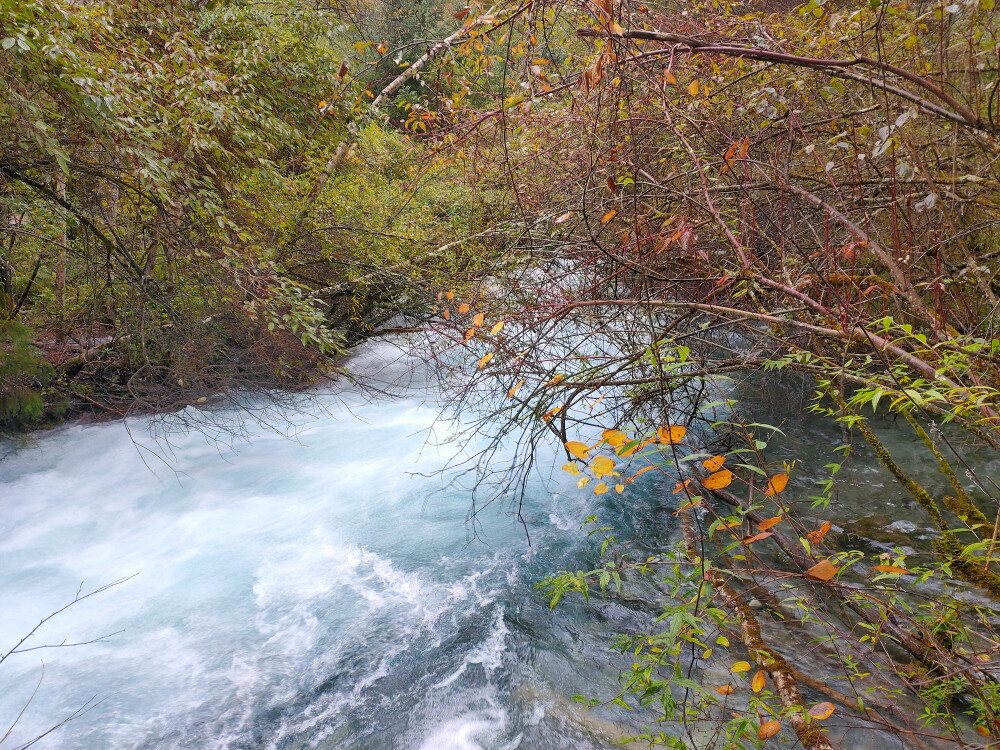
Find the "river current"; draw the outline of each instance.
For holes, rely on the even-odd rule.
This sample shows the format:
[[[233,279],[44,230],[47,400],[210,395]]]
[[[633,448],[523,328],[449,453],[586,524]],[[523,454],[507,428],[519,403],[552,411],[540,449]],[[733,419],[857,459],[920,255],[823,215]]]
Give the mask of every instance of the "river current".
[[[569,699],[576,693],[615,693],[618,672],[608,648],[608,633],[642,627],[649,615],[604,602],[596,619],[572,601],[552,612],[534,584],[548,572],[585,567],[597,557],[580,523],[604,505],[546,464],[528,485],[524,509],[532,544],[506,502],[485,509],[471,526],[469,489],[455,471],[437,472],[464,447],[448,443],[450,426],[418,388],[396,399],[372,399],[341,385],[335,393],[304,396],[299,412],[249,426],[248,438],[226,446],[196,430],[162,435],[162,422],[147,418],[61,428],[8,451],[0,465],[0,655],[6,652],[43,619],[94,588],[127,579],[53,616],[0,665],[0,737],[24,710],[3,747],[65,748],[96,750],[139,748],[380,748],[421,749],[609,747],[632,731],[615,712],[585,712]],[[669,510],[641,502],[628,513],[608,510],[627,536],[658,534],[670,522]],[[405,374],[410,366],[391,345],[369,346],[351,367],[388,376]]]

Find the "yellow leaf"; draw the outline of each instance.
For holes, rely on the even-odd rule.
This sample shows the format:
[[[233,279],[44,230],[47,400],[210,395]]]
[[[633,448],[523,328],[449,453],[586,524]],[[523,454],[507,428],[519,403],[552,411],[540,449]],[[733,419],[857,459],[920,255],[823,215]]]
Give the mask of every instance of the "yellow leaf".
[[[716,692],[720,693],[722,695],[727,696],[731,694],[736,688],[731,684],[726,685],[715,688]]]
[[[545,385],[549,386],[556,385],[564,379],[564,376],[560,374],[557,374]]]
[[[501,320],[494,325],[490,331],[491,335],[495,335],[499,333],[503,328],[505,324],[503,320]]]
[[[615,466],[615,462],[610,458],[603,456],[598,456],[592,463],[591,468],[597,477],[601,477],[612,472]]]
[[[835,711],[835,706],[829,702],[823,702],[811,707],[808,711],[809,716],[818,720],[824,720],[830,717]]]
[[[751,685],[752,690],[754,693],[758,693],[764,688],[766,681],[766,673],[762,670],[758,670],[754,676]]]
[[[591,481],[589,477],[582,476],[578,482],[577,487],[582,489],[584,487]]]
[[[715,456],[703,461],[703,467],[710,472],[714,472],[720,470],[726,460],[724,456]]]
[[[723,636],[716,637],[716,644],[727,648],[731,645],[727,637]]]
[[[623,493],[625,489],[625,485],[623,484],[615,484],[615,489],[618,494],[622,494]]]
[[[512,398],[520,388],[524,385],[525,381],[526,380],[522,379],[516,384],[508,390],[508,397]]]
[[[464,339],[466,343],[476,334],[476,330],[474,327],[467,330]]]
[[[582,442],[574,441],[569,441],[564,444],[567,451],[572,455],[578,458],[586,460],[588,456],[589,447]]]
[[[607,483],[601,482],[595,486],[594,491],[594,495],[600,495],[606,493],[609,489]]]
[[[491,352],[483,356],[480,360],[478,365],[478,369],[482,369],[491,362],[495,354]]]
[[[698,79],[694,79],[689,85],[687,90],[690,96],[694,97],[698,95],[699,89],[699,83]]]
[[[686,479],[675,484],[673,490],[673,494],[677,494],[682,491],[689,486],[692,480],[690,479]]]
[[[564,465],[563,464],[562,469],[568,473],[573,476],[579,476],[580,474],[579,469],[575,463],[568,463]]]
[[[461,314],[467,313],[470,309],[470,305],[467,303],[461,303],[458,308],[458,312]]]
[[[757,526],[760,531],[765,531],[781,521],[784,517],[780,515],[775,517],[770,518],[763,521]]]
[[[765,740],[775,736],[780,731],[781,727],[780,721],[770,720],[761,725],[757,733],[760,739]]]
[[[454,291],[447,291],[445,295],[447,299],[447,300],[451,301],[454,300],[455,295]]]
[[[824,559],[807,570],[804,574],[808,577],[825,582],[831,580],[837,573],[840,570],[827,560]]]
[[[475,315],[473,319],[473,325],[477,327],[481,327],[484,323],[485,317],[484,313],[480,312]]]
[[[611,429],[603,431],[602,436],[603,440],[614,448],[620,447],[627,442],[627,436],[625,432],[618,430]]]
[[[617,211],[615,210],[610,210],[605,214],[601,220],[602,225],[608,222],[616,215]]]
[[[987,728],[981,725],[977,725],[975,728],[978,733],[983,736],[989,736],[990,732]]]
[[[657,432],[660,442],[670,444],[678,443],[683,439],[686,434],[686,428],[678,424],[673,426],[665,426],[660,428]]]
[[[663,78],[668,84],[675,85],[677,84],[677,80],[675,76],[668,70],[664,72]]]
[[[772,496],[781,492],[785,489],[789,480],[789,475],[784,473],[772,477],[765,492],[766,496]]]
[[[732,665],[731,670],[732,672],[737,674],[746,672],[750,670],[751,666],[749,662],[745,661],[738,661]]]
[[[733,476],[731,471],[725,469],[710,475],[704,479],[702,483],[706,489],[712,490],[726,488],[733,480]]]
[[[872,569],[883,572],[899,574],[909,574],[912,572],[906,569],[896,566],[888,565],[875,565]]]

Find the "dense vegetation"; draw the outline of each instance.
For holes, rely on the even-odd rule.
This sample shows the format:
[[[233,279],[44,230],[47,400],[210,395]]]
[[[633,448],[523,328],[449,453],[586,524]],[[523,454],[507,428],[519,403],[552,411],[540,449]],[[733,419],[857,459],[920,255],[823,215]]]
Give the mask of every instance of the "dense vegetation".
[[[7,85],[0,156],[6,354],[0,373],[5,424],[29,422],[61,398],[114,410],[163,409],[237,389],[296,386],[330,370],[345,347],[386,328],[424,328],[430,356],[465,376],[449,380],[456,406],[482,415],[478,427],[499,439],[521,436],[516,461],[499,468],[492,450],[479,455],[479,470],[514,489],[538,442],[555,436],[582,491],[625,493],[647,471],[675,480],[682,545],[644,560],[605,536],[595,570],[557,574],[544,583],[554,603],[570,592],[615,594],[625,581],[656,576],[673,595],[657,632],[619,642],[635,658],[620,695],[582,698],[659,708],[662,722],[640,741],[668,746],[752,746],[790,730],[807,749],[861,745],[860,733],[894,735],[909,748],[1000,740],[996,546],[1000,492],[989,472],[1000,444],[1000,244],[1000,40],[993,0],[819,2],[783,9],[726,3],[510,2],[496,5],[314,7],[292,2],[198,4],[0,1],[0,74]],[[937,530],[927,549],[873,554],[837,532],[836,476],[855,450],[870,450]],[[806,378],[817,415],[843,425],[843,440],[818,489],[798,482],[795,455],[777,460],[768,449],[781,431],[743,412],[728,383],[762,378]],[[772,646],[752,599],[766,601],[771,620],[796,629],[848,691],[817,681]],[[879,436],[890,420],[909,433],[916,459],[893,456]],[[697,665],[729,658],[730,683],[702,685]],[[944,494],[913,479],[914,465],[940,471]]]

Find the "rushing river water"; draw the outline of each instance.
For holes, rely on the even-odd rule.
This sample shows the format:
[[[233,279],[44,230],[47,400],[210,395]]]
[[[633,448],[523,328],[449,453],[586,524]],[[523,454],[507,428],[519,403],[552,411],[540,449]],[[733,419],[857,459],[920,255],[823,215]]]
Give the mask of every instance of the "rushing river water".
[[[449,439],[457,426],[441,421],[431,390],[412,386],[402,398],[373,400],[354,390],[303,397],[289,425],[276,419],[250,428],[249,440],[225,447],[198,430],[155,437],[149,431],[161,423],[150,419],[63,428],[12,448],[0,463],[0,657],[43,619],[83,594],[121,579],[128,579],[53,616],[0,665],[0,738],[27,705],[1,749],[22,747],[67,717],[82,714],[43,737],[34,748],[129,749],[396,748],[400,750],[610,748],[649,718],[615,709],[582,710],[570,697],[580,693],[607,699],[617,693],[620,662],[608,647],[612,633],[648,631],[656,615],[655,588],[585,604],[570,597],[552,613],[534,584],[549,572],[592,568],[597,551],[580,526],[594,512],[638,555],[661,551],[677,540],[673,480],[649,475],[626,495],[582,493],[544,449],[526,494],[524,512],[532,544],[507,504],[488,507],[469,526],[470,492],[458,469],[437,473],[464,448]],[[876,552],[906,545],[925,552],[933,532],[907,495],[861,450],[841,474],[835,501],[827,512],[848,541]],[[810,484],[821,479],[841,436],[839,427],[805,414],[806,384],[772,378],[750,395],[756,413],[786,426],[789,437],[771,444],[770,460],[800,460],[787,498],[808,513]],[[939,495],[947,485],[890,426],[882,424],[879,433],[921,483]],[[406,375],[410,363],[388,344],[377,344],[357,357],[351,368],[392,378]],[[775,646],[798,649],[779,624],[769,628]],[[823,674],[822,658],[805,654],[799,664]],[[1000,463],[993,456],[980,464],[987,476],[1000,476]],[[702,664],[705,683],[727,678]]]
[[[470,748],[611,747],[627,731],[610,712],[583,712],[567,698],[580,692],[614,692],[618,677],[607,651],[607,633],[635,626],[636,611],[607,603],[596,621],[570,603],[552,614],[533,584],[546,573],[586,565],[595,555],[580,526],[596,500],[559,476],[530,484],[524,513],[533,538],[528,546],[523,527],[500,505],[480,514],[475,536],[466,522],[471,496],[452,473],[434,474],[460,448],[436,445],[451,429],[419,394],[393,400],[370,400],[352,392],[310,398],[293,431],[256,427],[250,441],[224,449],[197,431],[154,440],[149,419],[65,428],[38,437],[0,462],[0,653],[5,652],[38,623],[82,593],[129,576],[128,580],[67,609],[43,625],[21,648],[105,639],[91,644],[17,652],[0,665],[0,737],[43,681],[3,748],[17,748],[85,706],[85,714],[41,739],[36,748]],[[653,535],[669,525],[669,510],[640,503],[628,513],[609,509],[628,535]],[[407,363],[386,363],[393,349],[385,344],[369,349],[357,366],[400,373]]]

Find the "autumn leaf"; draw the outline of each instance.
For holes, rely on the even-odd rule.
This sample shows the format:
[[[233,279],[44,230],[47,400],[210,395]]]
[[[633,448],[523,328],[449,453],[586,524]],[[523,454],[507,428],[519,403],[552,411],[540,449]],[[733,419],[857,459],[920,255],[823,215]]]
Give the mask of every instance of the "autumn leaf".
[[[680,481],[676,483],[673,489],[673,494],[677,494],[682,491],[689,486],[692,481],[691,479],[685,479],[687,480]],[[646,468],[651,468],[650,466]]]
[[[603,431],[602,435],[602,439],[608,444],[616,448],[620,447],[627,442],[627,436],[625,432],[613,429]]]
[[[702,500],[700,497],[687,503],[678,508],[679,509],[672,514],[675,516],[685,511],[698,506],[702,504]]]
[[[566,212],[555,219],[555,224],[561,224],[568,220],[572,214],[572,212]]]
[[[758,523],[758,528],[760,531],[764,531],[770,528],[782,520],[784,516],[781,515],[764,520],[759,525]]]
[[[450,320],[450,313],[448,308],[445,308],[442,315],[443,317],[446,321]]]
[[[813,718],[819,720],[824,720],[830,717],[835,711],[835,706],[829,702],[823,702],[811,707],[808,711],[808,715]]]
[[[484,323],[485,317],[484,313],[480,312],[475,315],[473,319],[473,325],[477,327],[481,327]]]
[[[751,664],[746,661],[738,661],[731,666],[731,671],[738,674],[748,672],[751,668]]]
[[[823,521],[820,527],[817,531],[809,532],[807,535],[810,541],[814,544],[819,544],[832,527],[832,523],[829,521]]]
[[[494,325],[490,331],[491,335],[495,335],[499,333],[503,328],[505,324],[504,321],[500,320]]]
[[[789,478],[789,474],[781,473],[772,477],[765,492],[766,496],[773,496],[783,491],[787,485]]]
[[[694,79],[689,85],[687,89],[688,93],[691,97],[697,96],[699,92],[699,83],[698,79]]]
[[[337,75],[338,80],[343,80],[348,71],[347,60],[341,62]]]
[[[467,7],[460,10],[454,14],[454,18],[461,21],[470,13],[470,9]]]
[[[476,331],[475,327],[474,327],[467,330],[464,339],[466,343],[475,335]]]
[[[663,76],[665,82],[672,85],[677,85],[677,79],[669,70],[665,70]]]
[[[591,469],[597,477],[601,477],[612,472],[615,467],[615,462],[609,458],[604,456],[600,456],[595,458],[591,465]]]
[[[563,380],[564,376],[561,374],[556,374],[551,380],[546,383],[546,386],[552,386],[557,384]]]
[[[766,683],[766,673],[762,670],[758,670],[754,676],[751,684],[751,688],[754,693],[759,693],[764,687]]]
[[[780,731],[781,727],[780,721],[771,720],[762,724],[758,730],[757,734],[760,739],[765,740],[775,736]]]
[[[717,692],[724,696],[728,696],[734,692],[735,688],[732,684],[728,684],[715,688],[716,692]]]
[[[585,460],[588,458],[589,446],[581,442],[575,441],[569,441],[564,444],[567,451],[572,455],[578,458]]]
[[[626,481],[628,482],[632,482],[636,480],[641,475],[656,468],[657,467],[650,465],[652,466],[647,466],[641,469]]]
[[[485,355],[479,360],[478,369],[482,369],[490,363],[494,356],[494,353],[490,352]]]
[[[594,495],[600,495],[605,493],[609,491],[609,488],[607,484],[602,482],[595,486],[594,491]]]
[[[561,405],[552,409],[545,413],[542,417],[544,422],[548,422],[562,409]]]
[[[824,559],[807,570],[804,574],[808,577],[825,582],[829,581],[838,573],[839,569],[827,560]]]
[[[726,460],[724,456],[714,456],[704,461],[703,464],[704,468],[710,472],[714,472],[720,470]]]
[[[450,301],[454,300],[455,295],[454,291],[447,291],[445,294],[446,299]]]
[[[470,309],[470,305],[467,303],[461,303],[458,307],[458,312],[461,314],[466,314]]]
[[[591,481],[589,477],[582,476],[577,483],[577,487],[581,489],[587,485]]]
[[[618,494],[622,494],[623,493],[625,489],[625,485],[620,483],[615,485],[615,489]]]
[[[748,545],[767,538],[773,536],[773,532],[764,532],[745,538],[743,541],[744,544]]]
[[[878,571],[896,574],[911,574],[912,572],[904,568],[890,565],[876,565],[872,568]]]
[[[732,472],[728,470],[723,470],[712,474],[705,478],[702,483],[706,489],[712,490],[725,488],[731,484],[733,480]]]
[[[566,471],[568,473],[573,476],[579,476],[580,472],[578,466],[574,463],[568,463],[562,466],[562,470]]]
[[[522,379],[511,388],[508,391],[508,397],[511,398],[515,395],[520,388],[524,385],[525,381],[526,380]]]
[[[610,210],[605,214],[601,220],[602,225],[608,222],[617,214],[617,210]]]
[[[660,427],[657,433],[660,441],[669,444],[679,443],[683,439],[687,432],[686,428],[680,425],[668,426]]]

